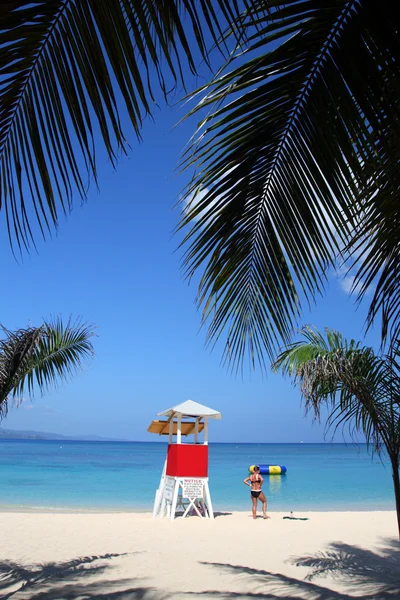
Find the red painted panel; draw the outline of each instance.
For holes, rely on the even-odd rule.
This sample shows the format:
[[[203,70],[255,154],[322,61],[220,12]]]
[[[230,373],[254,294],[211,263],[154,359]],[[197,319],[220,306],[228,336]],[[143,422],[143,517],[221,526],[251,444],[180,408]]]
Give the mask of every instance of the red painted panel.
[[[178,444],[169,444],[168,449],[166,475],[176,477],[208,477],[208,445]]]

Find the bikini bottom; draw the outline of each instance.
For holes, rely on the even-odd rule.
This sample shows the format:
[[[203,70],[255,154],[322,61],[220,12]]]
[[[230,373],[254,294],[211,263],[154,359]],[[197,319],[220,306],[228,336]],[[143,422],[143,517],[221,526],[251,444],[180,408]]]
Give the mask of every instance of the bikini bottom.
[[[259,496],[262,492],[262,490],[257,491],[253,491],[252,489],[251,494],[251,496],[255,498],[258,498]]]

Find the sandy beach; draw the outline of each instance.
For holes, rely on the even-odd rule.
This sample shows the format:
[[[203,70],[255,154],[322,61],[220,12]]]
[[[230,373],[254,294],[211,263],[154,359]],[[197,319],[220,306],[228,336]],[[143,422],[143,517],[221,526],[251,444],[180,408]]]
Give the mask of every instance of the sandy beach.
[[[315,512],[296,515],[309,518],[303,521],[283,519],[284,513],[271,513],[271,520],[252,519],[250,513],[244,512],[219,514],[213,522],[193,517],[173,521],[155,520],[147,513],[83,513],[1,512],[0,596],[17,600],[93,600],[137,600],[188,599],[200,595],[204,599],[220,598],[225,599],[275,598],[325,600],[344,598],[394,599],[400,597],[400,552],[394,512]]]

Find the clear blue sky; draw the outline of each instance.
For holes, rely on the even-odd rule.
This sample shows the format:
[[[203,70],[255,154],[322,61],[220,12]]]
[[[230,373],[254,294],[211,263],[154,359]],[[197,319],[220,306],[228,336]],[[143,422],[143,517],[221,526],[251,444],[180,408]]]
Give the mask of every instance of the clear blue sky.
[[[155,115],[155,123],[148,119],[143,130],[144,143],[139,144],[130,136],[132,149],[128,158],[123,158],[115,172],[101,152],[99,157],[100,193],[92,186],[87,204],[80,208],[78,200],[70,217],[62,220],[58,234],[46,243],[38,242],[38,253],[27,254],[19,265],[13,257],[8,243],[3,212],[0,218],[0,246],[3,276],[0,321],[10,329],[38,324],[55,314],[79,316],[96,326],[95,359],[71,382],[10,412],[2,427],[14,429],[31,429],[68,434],[91,434],[140,440],[156,440],[147,431],[147,426],[159,411],[189,398],[222,411],[224,420],[212,424],[211,441],[300,442],[323,442],[323,427],[304,417],[299,392],[280,376],[271,374],[262,378],[260,373],[247,371],[242,379],[226,372],[220,365],[220,352],[205,349],[205,331],[199,330],[200,316],[194,303],[196,288],[186,283],[180,270],[181,252],[175,252],[180,239],[172,234],[180,214],[175,205],[186,180],[175,171],[182,150],[193,130],[193,122],[171,129],[183,114],[178,108],[162,107]],[[305,313],[302,322],[338,329],[349,337],[362,338],[365,309],[356,310],[347,290],[349,280],[342,281],[333,273],[326,294],[311,311]],[[378,348],[378,332],[372,332],[365,340]]]

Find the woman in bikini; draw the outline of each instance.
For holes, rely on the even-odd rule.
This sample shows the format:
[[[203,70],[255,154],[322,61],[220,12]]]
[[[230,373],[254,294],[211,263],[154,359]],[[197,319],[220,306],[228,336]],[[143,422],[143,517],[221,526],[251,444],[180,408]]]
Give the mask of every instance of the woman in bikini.
[[[257,518],[257,502],[258,498],[262,503],[263,509],[263,518],[266,519],[271,518],[266,515],[267,505],[267,500],[262,490],[262,485],[264,480],[260,474],[260,468],[257,466],[255,466],[251,475],[245,479],[244,478],[244,483],[250,487],[251,489],[252,509],[253,519]]]

